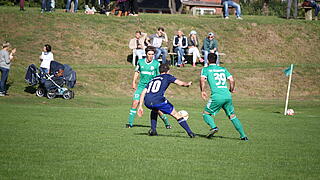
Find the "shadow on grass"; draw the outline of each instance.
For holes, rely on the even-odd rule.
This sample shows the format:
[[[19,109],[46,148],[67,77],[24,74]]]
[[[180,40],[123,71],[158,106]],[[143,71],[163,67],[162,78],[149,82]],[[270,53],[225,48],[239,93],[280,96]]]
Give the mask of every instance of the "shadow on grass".
[[[147,125],[142,125],[136,124],[138,125],[133,125],[133,127],[152,127]]]
[[[209,139],[219,139],[219,138],[223,139],[238,140],[239,140],[239,138],[235,138],[223,136],[214,136],[211,138]],[[196,136],[204,138],[206,138],[206,135],[200,134],[196,134]]]
[[[36,92],[36,88],[32,86],[28,86],[24,88],[26,89],[23,91],[31,94],[34,94]]]

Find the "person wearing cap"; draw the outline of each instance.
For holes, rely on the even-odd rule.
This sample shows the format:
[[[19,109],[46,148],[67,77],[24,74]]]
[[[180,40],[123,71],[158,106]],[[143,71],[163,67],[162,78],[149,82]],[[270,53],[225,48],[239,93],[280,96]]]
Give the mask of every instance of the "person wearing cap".
[[[202,51],[204,55],[204,65],[205,67],[208,66],[208,54],[211,53],[215,53],[218,57],[216,64],[219,65],[218,47],[218,42],[215,38],[215,36],[213,32],[210,32],[203,42]]]
[[[178,61],[177,66],[179,67],[184,66],[184,62],[182,62],[184,59],[185,51],[188,46],[188,42],[187,38],[181,30],[178,30],[177,33],[178,34],[174,36],[173,42],[173,46],[174,52],[176,52],[178,56]]]
[[[188,53],[192,54],[193,56],[193,67],[196,67],[196,63],[197,57],[202,63],[203,59],[201,57],[198,47],[199,47],[199,43],[197,35],[197,32],[193,30],[192,30],[189,35],[188,42]]]
[[[237,19],[242,19],[241,16],[241,9],[239,4],[231,0],[222,0],[222,4],[224,7],[224,17],[225,19],[229,19],[229,14],[228,7],[230,6],[236,9],[236,13]]]
[[[2,50],[0,50],[0,69],[1,73],[0,90],[0,96],[5,96],[6,94],[6,83],[9,73],[11,62],[13,58],[13,55],[16,51],[15,47],[9,54],[10,43],[8,42],[4,42],[2,46]]]

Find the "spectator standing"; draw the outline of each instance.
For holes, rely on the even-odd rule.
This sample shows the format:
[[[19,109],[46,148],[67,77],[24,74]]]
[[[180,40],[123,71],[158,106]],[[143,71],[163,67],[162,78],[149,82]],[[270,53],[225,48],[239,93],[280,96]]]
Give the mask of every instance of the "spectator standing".
[[[25,11],[24,6],[25,0],[20,0],[20,11]]]
[[[193,58],[193,67],[196,67],[196,62],[197,58],[201,61],[199,62],[203,62],[203,59],[201,57],[198,47],[199,47],[199,43],[197,35],[197,32],[193,30],[190,33],[188,40],[188,53],[192,54]]]
[[[10,43],[8,42],[4,42],[2,46],[2,50],[0,52],[0,69],[1,73],[0,90],[0,96],[5,96],[7,91],[6,84],[8,77],[11,64],[12,60],[13,60],[13,56],[16,51],[15,47],[9,54]]]
[[[203,43],[202,51],[204,55],[204,65],[205,67],[208,66],[208,54],[211,53],[215,53],[218,57],[216,64],[219,65],[218,47],[218,42],[215,38],[215,36],[213,32],[209,32],[211,33],[208,33],[208,35],[205,39]]]
[[[42,0],[41,9],[41,13],[47,12],[51,12],[51,0]]]
[[[40,58],[39,56],[41,62],[40,66],[40,70],[45,73],[49,73],[50,67],[51,60],[52,61],[54,61],[53,54],[51,51],[51,46],[49,44],[45,44],[43,48],[43,52],[41,53]]]
[[[139,9],[138,5],[137,0],[129,0],[130,8],[130,13],[131,11],[130,15],[134,16],[138,16]]]
[[[76,13],[78,8],[78,0],[74,0],[72,1],[74,1],[74,8],[72,11],[71,6],[71,2],[72,0],[71,0],[67,0],[66,8],[66,12],[72,12]]]
[[[135,38],[131,39],[129,43],[129,48],[133,50],[135,54],[132,55],[137,56],[138,56],[138,59],[142,59],[145,54],[145,42],[147,35],[146,33],[142,33],[141,31],[136,31],[135,36]]]
[[[120,17],[123,15],[126,16],[128,16],[129,6],[129,0],[117,0],[117,2],[119,6],[120,9],[117,16]]]
[[[186,48],[188,47],[188,42],[187,38],[181,30],[180,30],[176,33],[178,34],[174,36],[173,43],[174,52],[176,52],[178,56],[178,61],[177,66],[179,67],[184,66],[184,62],[183,62],[185,58],[184,57]]]
[[[293,17],[296,18],[297,18],[298,6],[298,1],[296,0],[288,0],[287,3],[287,19],[291,18],[290,17],[291,11],[292,1],[294,4],[294,10]]]
[[[156,34],[153,34],[148,37],[147,40],[148,45],[156,48],[155,60],[156,59],[158,59],[162,54],[162,64],[166,64],[167,50],[167,48],[162,46],[163,42],[168,43],[168,38],[166,33],[165,32],[163,27],[159,27]]]
[[[236,13],[237,19],[242,19],[241,16],[241,8],[239,4],[231,0],[222,0],[222,4],[224,7],[224,17],[225,19],[229,19],[229,13],[228,6],[230,6],[236,9]]]

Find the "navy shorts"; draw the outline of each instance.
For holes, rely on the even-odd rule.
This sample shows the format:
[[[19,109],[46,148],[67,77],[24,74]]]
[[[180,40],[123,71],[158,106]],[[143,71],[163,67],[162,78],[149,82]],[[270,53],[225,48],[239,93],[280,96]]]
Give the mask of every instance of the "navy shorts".
[[[159,110],[165,114],[171,114],[174,108],[172,104],[167,100],[164,102],[159,104],[153,105],[149,105],[145,104],[148,109],[154,110],[158,111]]]

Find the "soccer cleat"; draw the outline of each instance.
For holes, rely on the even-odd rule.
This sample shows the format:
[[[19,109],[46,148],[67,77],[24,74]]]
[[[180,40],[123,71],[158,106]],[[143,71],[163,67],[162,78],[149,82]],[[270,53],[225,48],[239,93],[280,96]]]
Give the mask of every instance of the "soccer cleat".
[[[133,128],[133,125],[127,124],[126,123],[126,128]]]
[[[190,138],[195,138],[197,136],[192,132],[187,134],[189,135]]]
[[[151,136],[158,136],[157,131],[155,130],[150,129],[148,132],[148,135]]]
[[[242,137],[244,138],[240,138],[240,140],[244,141],[248,141],[248,138],[246,137]]]
[[[165,125],[166,129],[171,129],[173,127],[170,125],[166,125],[166,127]]]
[[[219,129],[216,127],[214,128],[212,128],[206,136],[206,138],[211,138],[214,134],[218,132]]]

